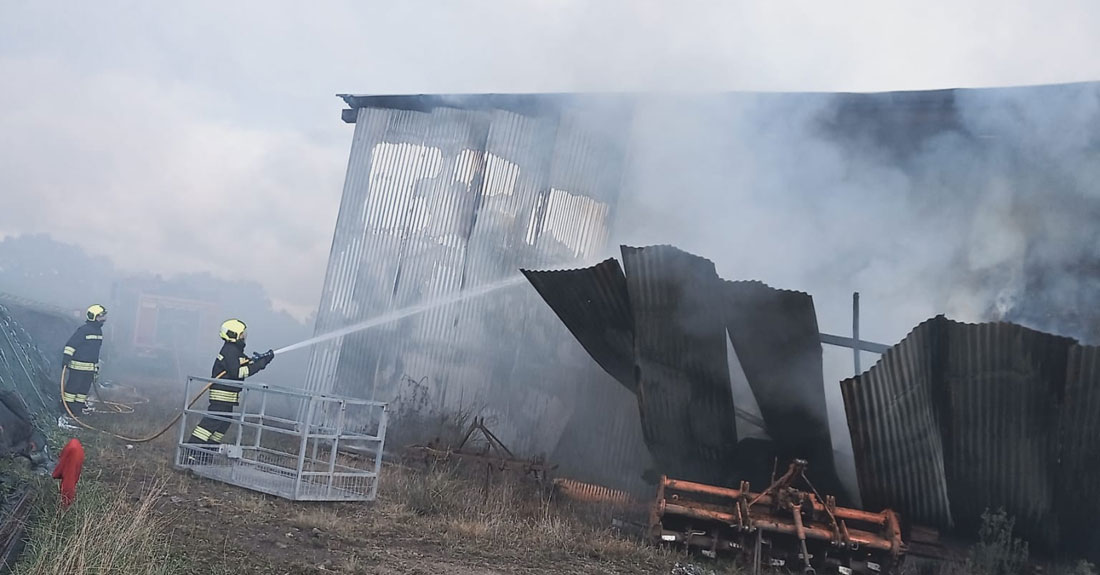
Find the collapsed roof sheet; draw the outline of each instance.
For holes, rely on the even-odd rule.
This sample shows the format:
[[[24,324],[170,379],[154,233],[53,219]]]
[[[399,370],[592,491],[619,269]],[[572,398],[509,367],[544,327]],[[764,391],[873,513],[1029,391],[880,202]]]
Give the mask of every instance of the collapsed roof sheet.
[[[633,371],[633,345],[634,329],[625,277],[619,263],[612,257],[590,268],[558,271],[533,272],[526,270],[522,271],[532,285],[583,347],[597,362],[606,371],[629,390],[635,392],[637,388]]]
[[[820,488],[841,493],[834,469],[824,394],[820,342],[812,299],[808,294],[776,290],[758,282],[726,282],[718,276],[712,262],[669,246],[622,248],[625,275],[613,259],[581,270],[523,272],[591,356],[626,387],[637,394],[646,441],[662,472],[679,477],[714,483],[727,483],[750,476],[767,478],[772,459],[756,453],[760,445],[745,445],[739,454],[727,346],[727,332],[764,416],[776,455],[811,459],[811,476]],[[768,470],[747,469],[749,458],[767,461]]]
[[[656,460],[670,463],[686,478],[715,483],[730,480],[727,468],[734,459],[737,442],[734,405],[731,392],[722,313],[716,313],[715,304],[721,298],[721,283],[712,262],[667,246],[636,248],[622,246],[622,255],[634,324],[634,359],[644,435]]]
[[[801,292],[776,289],[757,281],[725,281],[722,305],[726,329],[770,434],[781,450],[780,456],[786,459],[797,455],[808,458],[822,484],[817,487],[831,493],[840,493],[842,488],[836,474],[824,472],[834,470],[834,464],[822,368],[823,356],[816,314],[811,295]]]
[[[1080,444],[1095,442],[1095,435],[1087,436],[1100,412],[1092,407],[1098,383],[1092,348],[1082,348],[1072,340],[1005,323],[973,325],[951,321],[940,316],[921,324],[866,373],[841,383],[855,453],[858,477],[865,504],[871,507],[892,507],[913,522],[975,533],[984,510],[1002,507],[1017,520],[1017,529],[1033,543],[1052,550],[1071,541],[1061,534],[1097,531],[1100,515],[1079,512],[1081,500],[1092,502],[1083,507],[1096,509],[1095,485],[1100,476],[1100,459],[1083,460]]]

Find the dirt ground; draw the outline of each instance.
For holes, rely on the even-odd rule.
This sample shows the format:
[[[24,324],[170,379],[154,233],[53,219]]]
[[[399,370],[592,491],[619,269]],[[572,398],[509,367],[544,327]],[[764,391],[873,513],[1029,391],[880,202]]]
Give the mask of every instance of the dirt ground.
[[[199,478],[170,466],[177,432],[171,431],[154,442],[134,445],[85,430],[67,433],[81,438],[88,451],[83,481],[99,482],[130,499],[135,505],[156,489],[155,514],[162,520],[175,572],[212,574],[399,573],[451,573],[459,575],[510,573],[548,574],[573,573],[626,574],[669,573],[676,562],[689,560],[673,552],[650,547],[633,534],[611,530],[610,514],[587,513],[575,505],[526,496],[507,480],[485,492],[482,483],[447,472],[426,472],[399,465],[383,467],[378,500],[370,503],[296,503]],[[95,425],[132,435],[153,430],[171,417],[174,398],[163,407],[145,403],[132,415],[96,415]]]

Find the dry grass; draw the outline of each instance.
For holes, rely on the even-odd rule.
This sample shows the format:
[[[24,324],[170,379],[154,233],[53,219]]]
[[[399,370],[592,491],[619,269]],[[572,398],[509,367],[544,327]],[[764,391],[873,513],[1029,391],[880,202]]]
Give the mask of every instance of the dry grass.
[[[167,518],[156,513],[154,507],[164,487],[162,481],[154,484],[135,502],[123,494],[109,491],[96,481],[82,482],[77,502],[67,511],[58,510],[59,498],[53,485],[43,485],[34,520],[29,528],[30,540],[24,555],[13,572],[18,575],[126,573],[138,575],[159,575],[172,573],[168,541],[163,532]]]
[[[542,573],[670,573],[673,564],[686,558],[677,552],[651,547],[634,534],[617,532],[610,518],[623,516],[620,510],[560,500],[528,483],[496,473],[486,486],[483,467],[471,472],[451,466],[422,471],[389,464],[383,470],[378,501],[370,504],[294,503],[190,476],[170,468],[175,432],[129,450],[125,443],[91,433],[79,432],[88,454],[77,503],[67,514],[57,514],[56,484],[46,479],[41,487],[45,497],[30,529],[31,541],[16,574],[73,573],[134,573],[138,575],[180,573],[341,573],[444,572],[468,575],[507,572]],[[162,425],[173,413],[167,409],[96,421],[108,429],[140,434]],[[736,572],[732,566],[702,562],[718,572]]]
[[[589,504],[574,505],[542,492],[533,484],[500,474],[486,487],[483,472],[470,473],[454,466],[436,466],[424,472],[397,467],[388,468],[382,479],[381,504],[393,506],[410,517],[409,521],[440,534],[446,545],[457,547],[474,547],[485,553],[503,555],[523,555],[538,563],[568,560],[591,560],[638,567],[640,572],[666,572],[675,561],[684,558],[671,551],[652,547],[635,535],[620,532],[612,527],[613,508]],[[733,565],[714,565],[732,572]]]

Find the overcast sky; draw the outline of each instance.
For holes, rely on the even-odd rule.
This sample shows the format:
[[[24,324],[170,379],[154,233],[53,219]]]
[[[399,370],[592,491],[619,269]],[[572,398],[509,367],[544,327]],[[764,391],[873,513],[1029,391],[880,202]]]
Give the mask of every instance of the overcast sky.
[[[504,92],[641,89],[867,91],[1049,83],[1100,79],[1100,10],[1094,2],[895,2],[673,1],[481,0],[317,2],[43,2],[0,0],[0,236],[42,231],[110,258],[122,268],[160,272],[211,271],[230,278],[261,281],[278,305],[302,317],[317,305],[338,206],[352,127],[341,122],[338,93]]]

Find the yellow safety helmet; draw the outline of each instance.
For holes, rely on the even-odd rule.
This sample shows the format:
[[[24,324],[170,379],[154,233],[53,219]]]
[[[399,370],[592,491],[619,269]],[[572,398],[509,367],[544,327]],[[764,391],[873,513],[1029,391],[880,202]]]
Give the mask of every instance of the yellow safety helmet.
[[[231,342],[244,341],[247,327],[245,323],[238,319],[229,319],[222,323],[221,328],[220,335],[223,340]]]
[[[94,304],[87,309],[86,314],[87,321],[100,321],[106,318],[107,312],[106,308],[99,304]]]

